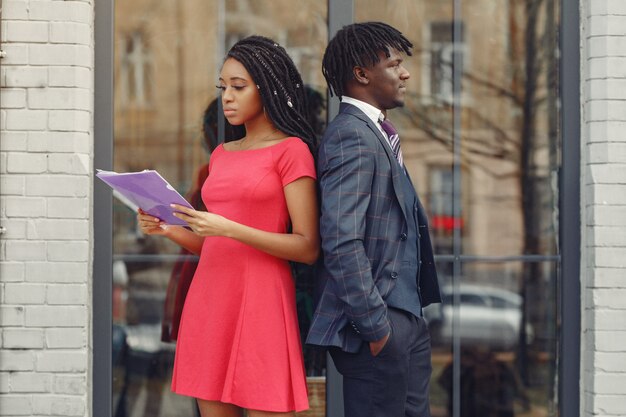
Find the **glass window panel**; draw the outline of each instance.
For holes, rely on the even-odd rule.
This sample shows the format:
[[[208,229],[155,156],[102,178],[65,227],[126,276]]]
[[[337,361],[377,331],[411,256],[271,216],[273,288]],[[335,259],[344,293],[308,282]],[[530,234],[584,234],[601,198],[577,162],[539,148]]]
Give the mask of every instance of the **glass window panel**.
[[[114,170],[121,171],[156,169],[195,206],[203,208],[198,191],[207,174],[206,168],[211,150],[234,131],[221,132],[216,85],[224,53],[237,40],[252,34],[268,35],[284,46],[300,70],[308,92],[311,124],[321,136],[326,118],[326,86],[320,70],[322,57],[327,41],[327,3],[312,0],[295,3],[287,0],[243,1],[236,2],[195,0],[156,2],[139,0],[115,3]],[[172,313],[181,309],[180,288],[189,284],[198,259],[164,238],[139,235],[133,212],[115,200],[113,235],[113,402],[114,416],[198,416],[194,400],[171,393],[170,385],[175,343],[162,336],[174,332]],[[325,354],[306,347],[304,351],[311,409],[302,416],[322,416],[325,409]],[[297,288],[296,298],[302,337],[306,335],[313,310],[313,269],[300,265],[294,265]]]
[[[558,0],[540,1],[531,0],[524,2],[487,2],[477,14],[477,1],[461,1],[461,11],[464,35],[459,44],[462,80],[460,103],[461,121],[458,127],[461,139],[461,159],[467,186],[462,188],[463,199],[463,253],[475,255],[501,256],[520,255],[552,255],[557,253],[558,211],[557,173],[560,165],[558,126],[559,120],[557,85],[557,56]]]
[[[488,307],[467,305],[461,301],[459,308],[460,324],[461,367],[460,384],[461,399],[460,404],[461,414],[490,415],[500,410],[511,415],[555,415],[557,323],[556,312],[557,264],[552,262],[533,262],[482,263],[477,262],[463,264],[461,281],[459,293],[478,294],[493,301]],[[474,387],[470,395],[466,387]]]
[[[463,218],[455,218],[453,208],[454,185],[453,180],[454,167],[453,136],[452,77],[453,26],[453,1],[431,1],[397,0],[390,3],[371,0],[356,0],[354,4],[355,22],[361,22],[381,20],[399,29],[413,44],[413,55],[405,60],[403,64],[410,74],[407,86],[405,106],[388,112],[388,116],[398,128],[400,134],[404,161],[430,219],[435,254],[453,254],[453,228],[463,224]]]
[[[194,0],[161,2],[156,5],[148,0],[115,3],[114,169],[121,172],[148,169],[156,169],[196,206],[200,207],[198,191],[209,154],[211,125],[204,123],[205,110],[215,96],[214,82],[217,77],[218,31],[218,3]],[[139,235],[135,220],[135,214],[116,200],[114,204],[113,327],[114,336],[113,403],[114,415],[153,416],[198,416],[193,399],[171,393],[170,386],[175,344],[164,336],[171,331],[171,314],[175,307],[177,282],[190,282],[197,260],[166,239]]]
[[[453,235],[456,225],[453,206],[454,192],[454,174],[452,165],[429,165],[426,169],[428,177],[428,186],[425,193],[421,192],[420,196],[426,209],[429,214],[429,218],[433,248],[436,254],[453,254]]]
[[[560,139],[558,134],[557,69],[558,0],[496,3],[481,0],[376,2],[372,0],[354,0],[355,22],[382,20],[401,30],[414,44],[414,55],[404,62],[411,75],[405,107],[389,112],[401,135],[405,162],[428,214],[445,303],[426,308],[433,344],[433,378],[431,382],[431,406],[433,415],[452,415],[452,390],[456,390],[458,415],[556,415],[555,395],[557,318],[556,314],[558,255],[558,187],[556,176],[560,166]],[[501,408],[466,411],[469,398],[497,398],[488,406]],[[483,375],[466,374],[478,360],[491,364]],[[556,262],[524,262],[524,255],[540,255]],[[473,261],[454,266],[451,255]],[[453,375],[452,359],[460,359],[458,372]],[[491,385],[474,385],[479,377],[491,381]],[[493,262],[497,257],[520,258],[509,262]]]
[[[556,315],[557,264],[552,262],[538,262],[534,263],[514,262],[497,263],[471,262],[462,264],[460,278],[453,281],[444,279],[443,287],[444,303],[439,306],[429,306],[425,311],[431,333],[433,348],[433,371],[431,385],[431,404],[433,415],[452,416],[453,390],[459,389],[459,408],[461,416],[487,415],[544,416],[555,415],[556,342],[558,334]],[[461,359],[458,372],[454,370],[454,357]],[[458,345],[458,353],[453,347]]]
[[[303,1],[295,3],[287,0],[258,0],[254,1],[225,2],[225,51],[240,38],[254,34],[270,37],[282,45],[290,55],[301,74],[307,91],[309,111],[308,120],[321,139],[326,122],[326,84],[320,69],[323,55],[328,40],[327,25],[327,3],[313,0]],[[301,264],[293,265],[293,270],[296,281],[296,294],[297,304],[309,393],[310,410],[298,414],[304,416],[324,416],[326,408],[326,352],[311,347],[304,344],[314,309],[313,301],[315,282],[314,268]]]
[[[326,118],[325,106],[326,94],[326,84],[321,71],[321,60],[328,40],[327,27],[327,3],[311,0],[295,3],[284,0],[256,0],[248,1],[226,2],[225,28],[226,50],[239,39],[254,34],[270,37],[285,47],[301,74],[304,82],[309,92],[311,111],[310,119],[317,131],[321,136]]]
[[[461,248],[464,254],[491,256],[532,255],[552,255],[557,253],[558,219],[557,215],[558,191],[556,178],[560,163],[560,140],[558,135],[557,56],[558,1],[530,1],[538,7],[523,8],[521,3],[499,3],[461,0],[461,20],[454,22],[454,2],[394,1],[392,6],[371,0],[356,0],[355,5],[355,21],[383,20],[397,27],[414,43],[414,55],[406,60],[405,65],[411,74],[405,107],[391,111],[389,116],[399,128],[406,165],[430,215],[435,234],[435,251],[441,254],[451,253],[451,228],[456,225],[462,232]],[[452,96],[454,70],[461,74],[460,96],[456,106]],[[462,194],[457,202],[461,214],[457,220],[452,215],[453,189]],[[454,168],[460,171],[460,182],[452,189],[446,175],[451,178]],[[455,149],[454,134],[460,135],[461,145]],[[455,153],[459,153],[460,165],[453,167]],[[458,38],[454,38],[453,26],[458,25]],[[455,125],[454,112],[459,112],[459,124]],[[441,201],[446,201],[447,213],[442,211]]]
[[[449,313],[447,311],[449,306],[453,306],[453,297],[451,293],[443,293],[443,303],[439,304],[432,304],[424,309],[424,316],[428,324],[431,337],[432,355],[431,354],[432,372],[430,390],[430,398],[431,414],[434,416],[445,416],[449,392],[447,386],[436,381],[446,371],[451,361],[453,352],[452,343],[452,338],[445,336],[450,330],[447,328],[451,325],[447,321]],[[436,261],[436,266],[442,283],[446,283],[451,282],[452,278],[453,264],[449,262]],[[445,271],[450,271],[448,275]]]

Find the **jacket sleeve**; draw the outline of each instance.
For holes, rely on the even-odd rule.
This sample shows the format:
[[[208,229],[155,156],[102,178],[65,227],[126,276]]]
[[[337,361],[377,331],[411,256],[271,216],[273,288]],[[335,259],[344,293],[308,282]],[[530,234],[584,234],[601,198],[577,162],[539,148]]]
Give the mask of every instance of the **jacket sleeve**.
[[[320,228],[325,266],[329,274],[337,296],[344,304],[344,311],[355,331],[366,341],[373,341],[381,339],[389,333],[390,327],[387,318],[387,308],[374,282],[370,262],[365,253],[364,242],[366,230],[366,214],[370,203],[375,167],[376,152],[374,146],[362,133],[355,129],[338,129],[326,137],[319,154],[318,165],[318,174],[321,197],[321,215]]]

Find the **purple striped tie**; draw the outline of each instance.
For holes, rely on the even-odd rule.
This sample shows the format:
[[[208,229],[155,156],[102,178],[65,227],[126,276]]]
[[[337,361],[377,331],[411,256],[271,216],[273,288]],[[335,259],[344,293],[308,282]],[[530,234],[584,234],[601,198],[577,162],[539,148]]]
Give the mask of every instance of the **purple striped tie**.
[[[400,141],[399,136],[397,131],[391,122],[387,120],[381,122],[382,129],[387,133],[388,137],[388,141],[393,152],[400,165],[403,166],[403,159],[402,152],[400,146]]]

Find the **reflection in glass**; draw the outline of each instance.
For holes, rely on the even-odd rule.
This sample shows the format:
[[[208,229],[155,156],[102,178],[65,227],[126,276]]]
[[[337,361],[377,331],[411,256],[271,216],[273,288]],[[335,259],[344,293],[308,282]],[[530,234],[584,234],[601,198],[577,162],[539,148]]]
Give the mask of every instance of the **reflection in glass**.
[[[309,122],[321,139],[326,119],[326,84],[320,71],[322,57],[328,40],[327,27],[327,3],[314,0],[295,2],[284,0],[225,2],[225,51],[241,38],[254,34],[266,36],[275,40],[284,47],[300,71],[307,92],[309,111]],[[309,393],[310,410],[298,415],[307,416],[324,416],[326,407],[326,369],[325,352],[305,345],[304,341],[313,313],[313,292],[315,285],[314,268],[300,264],[293,264],[292,268],[296,283],[296,294],[299,322],[302,340]]]
[[[433,349],[433,370],[431,392],[433,415],[452,416],[454,380],[458,377],[460,416],[552,416],[555,409],[554,396],[556,369],[556,342],[557,338],[556,319],[556,264],[551,262],[525,263],[521,262],[491,263],[463,263],[461,278],[447,283],[442,288],[444,301],[439,307],[429,306],[425,311],[431,333]],[[452,345],[459,343],[460,375],[455,375]],[[523,280],[523,274],[531,265],[538,274],[531,280]]]
[[[468,201],[464,216],[467,220],[467,227],[463,229],[464,241],[463,252],[475,255],[552,255],[557,253],[557,185],[555,180],[560,164],[558,126],[557,79],[557,55],[558,1],[525,0],[527,1],[492,4],[487,15],[476,15],[474,3],[462,1],[461,13],[464,27],[462,80],[460,103],[462,115],[460,130],[462,163],[466,167],[470,188],[462,190],[464,200]]]
[[[322,134],[326,118],[326,88],[320,69],[322,56],[327,40],[327,7],[326,2],[274,0],[228,2],[221,0],[170,0],[158,2],[138,0],[131,2],[115,2],[114,170],[122,172],[155,168],[182,194],[197,207],[202,208],[198,191],[206,176],[210,151],[224,139],[241,137],[242,131],[225,124],[217,103],[218,92],[215,87],[224,52],[238,40],[253,33],[271,37],[284,46],[300,70],[308,92],[311,124],[318,134]],[[197,259],[165,238],[139,235],[134,214],[115,200],[113,226],[113,408],[115,417],[130,416],[197,416],[194,400],[171,393],[170,385],[176,335],[176,325],[186,290],[193,276]],[[302,416],[323,416],[325,411],[325,354],[306,348],[305,355],[311,409]],[[304,338],[312,313],[313,270],[300,265],[294,265],[300,325]]]
[[[457,184],[461,214],[459,219],[436,217],[436,224],[458,224],[462,234],[461,249],[464,254],[492,256],[532,255],[552,255],[556,253],[558,227],[556,217],[558,188],[555,180],[560,164],[560,142],[557,129],[559,119],[557,97],[557,54],[558,0],[495,3],[487,1],[461,1],[460,20],[455,20],[453,1],[396,1],[391,9],[386,4],[370,0],[356,0],[355,5],[355,21],[382,20],[400,29],[414,44],[414,54],[403,63],[411,74],[405,106],[389,113],[399,129],[406,165],[421,196],[441,194],[448,183],[432,181],[444,167],[461,170],[461,184]],[[454,72],[460,73],[460,97],[453,97]],[[450,243],[442,239],[434,244],[447,254]],[[460,165],[453,167],[455,152],[460,154]],[[454,134],[461,138],[460,146],[455,149]],[[426,209],[433,210],[432,202],[425,202]],[[451,193],[447,205],[451,209],[453,201]],[[459,124],[453,118],[455,112],[459,113]]]
[[[424,200],[427,204],[426,208],[429,214],[429,225],[431,233],[432,242],[435,253],[442,255],[454,254],[454,244],[453,235],[455,227],[462,227],[462,219],[456,219],[454,213],[453,207],[454,189],[453,178],[454,174],[452,165],[432,165],[428,167],[428,192],[423,195]],[[445,274],[451,274],[453,270],[446,270]],[[439,273],[443,272],[438,270]]]
[[[555,384],[557,360],[555,351],[557,328],[556,299],[558,261],[558,185],[555,178],[560,166],[557,40],[560,0],[530,0],[507,2],[480,0],[433,1],[398,0],[391,4],[369,0],[354,0],[354,17],[357,22],[381,20],[401,30],[414,44],[414,54],[403,63],[410,73],[405,106],[389,112],[400,133],[405,163],[428,215],[445,303],[426,308],[433,344],[431,398],[432,416],[467,416],[556,416]],[[510,262],[493,262],[497,257],[506,257]],[[455,357],[460,368],[449,367]]]
[[[437,383],[437,378],[441,375],[451,362],[453,351],[452,339],[444,339],[439,336],[443,331],[447,332],[447,330],[442,330],[444,319],[447,320],[448,312],[444,312],[444,308],[449,309],[453,304],[449,303],[431,304],[423,310],[424,316],[428,324],[431,337],[432,352],[431,357],[432,370],[430,388],[430,399],[431,415],[434,417],[453,417],[446,412],[449,398],[450,390]],[[436,267],[440,280],[440,284],[448,283],[452,284],[453,274],[453,266],[452,262],[448,262],[436,261]]]

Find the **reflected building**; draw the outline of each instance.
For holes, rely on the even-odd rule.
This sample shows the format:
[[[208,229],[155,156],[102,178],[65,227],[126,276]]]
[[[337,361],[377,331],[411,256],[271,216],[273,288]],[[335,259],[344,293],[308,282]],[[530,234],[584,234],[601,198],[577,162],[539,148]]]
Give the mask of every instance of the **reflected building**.
[[[532,370],[556,359],[555,291],[557,283],[558,188],[555,179],[560,166],[560,140],[558,134],[556,35],[559,3],[552,0],[536,1],[536,7],[526,9],[521,2],[464,1],[462,9],[455,13],[453,1],[408,1],[382,2],[360,0],[354,1],[354,21],[383,20],[398,28],[414,43],[414,54],[403,63],[410,73],[406,105],[389,113],[401,133],[405,163],[429,215],[441,281],[448,289],[458,282],[518,297],[508,305],[474,304],[469,295],[447,293],[445,307],[432,306],[425,312],[431,319],[435,357],[435,377],[451,359],[452,341],[456,334],[464,346],[476,346],[503,353],[506,367],[530,369],[522,375],[525,384],[542,393],[537,407],[547,410],[552,399],[553,374],[539,374]],[[114,168],[119,171],[156,168],[182,191],[192,185],[195,170],[207,162],[209,155],[202,146],[202,113],[207,103],[219,96],[215,87],[224,53],[236,41],[253,33],[269,36],[285,47],[302,73],[303,80],[322,103],[315,118],[325,120],[326,87],[321,71],[321,60],[328,37],[327,6],[324,2],[240,1],[227,2],[165,1],[155,7],[152,1],[115,3],[115,139]],[[145,322],[156,324],[173,261],[164,260],[179,250],[173,243],[137,238],[132,215],[120,206],[115,216],[114,251],[122,258],[129,254],[155,255],[151,265],[129,276],[127,317],[119,317],[120,324],[135,325]],[[307,323],[311,313],[312,277],[307,270],[295,269],[300,285],[300,323]],[[484,332],[486,339],[471,339],[451,330],[455,308],[460,308],[460,325]],[[310,378],[323,378],[326,372],[324,358],[312,351],[306,355]],[[433,411],[447,409],[442,385],[433,384]],[[142,298],[146,291],[155,292],[148,301]],[[541,262],[528,262],[527,255],[538,257]],[[488,258],[503,259],[498,262],[479,262]],[[486,326],[471,327],[480,321]]]

